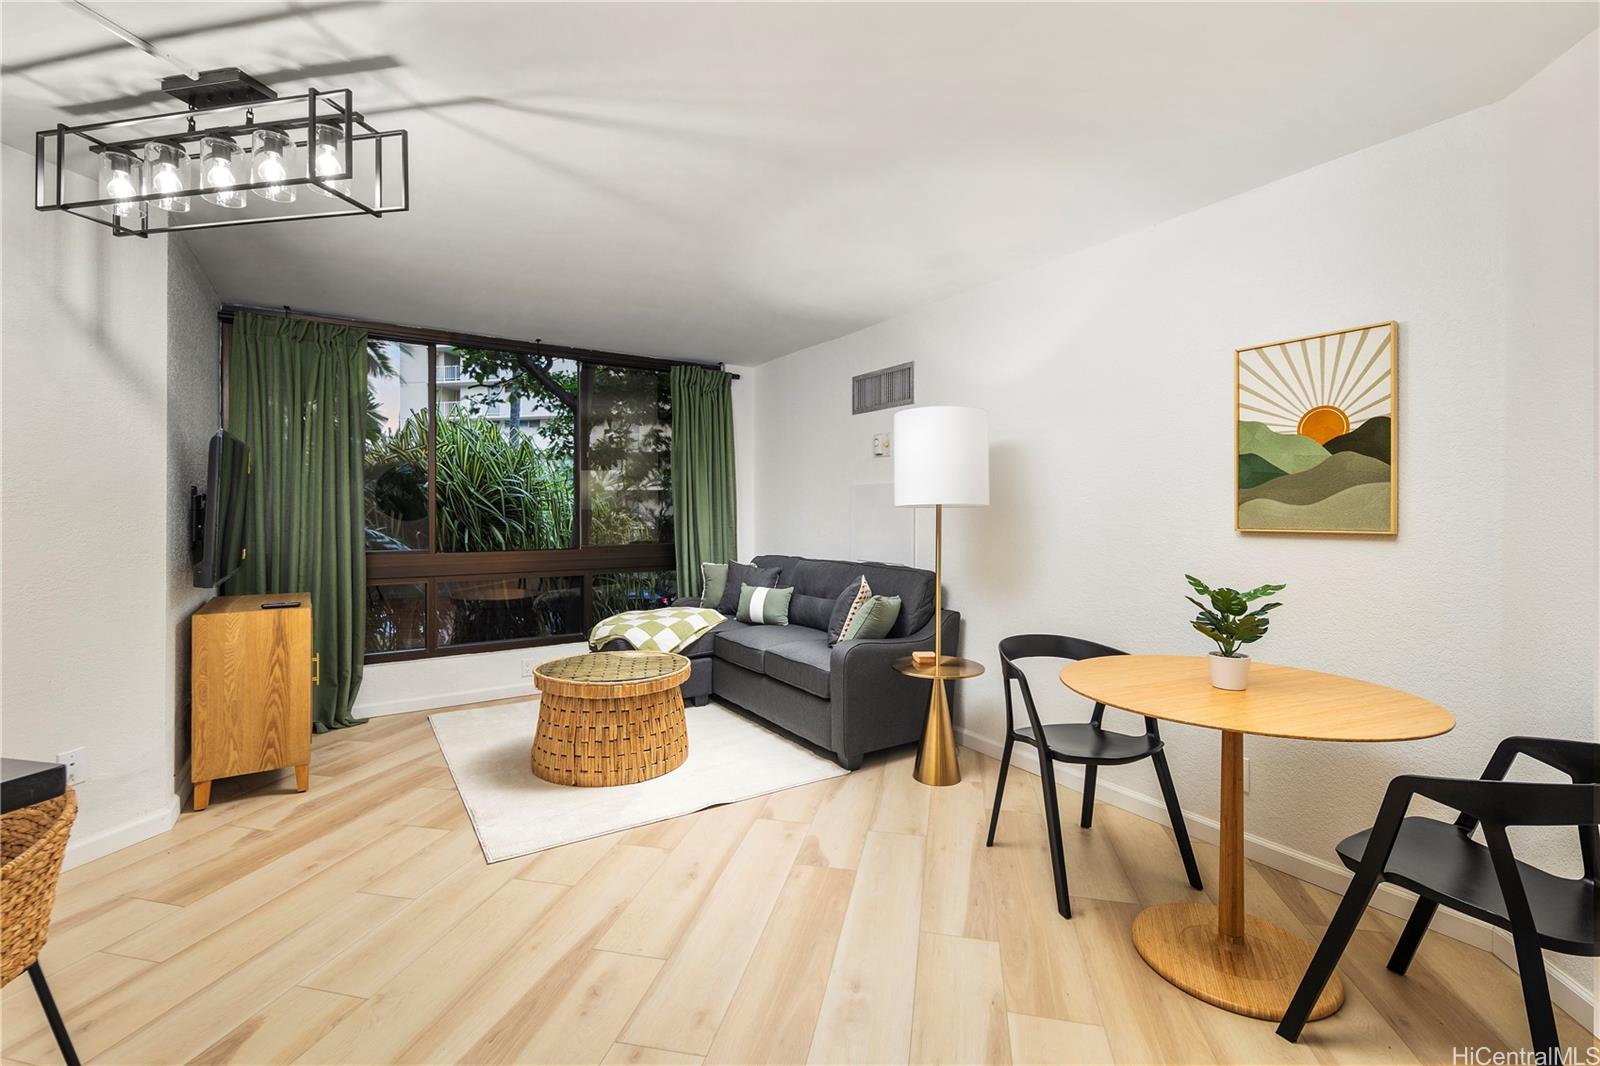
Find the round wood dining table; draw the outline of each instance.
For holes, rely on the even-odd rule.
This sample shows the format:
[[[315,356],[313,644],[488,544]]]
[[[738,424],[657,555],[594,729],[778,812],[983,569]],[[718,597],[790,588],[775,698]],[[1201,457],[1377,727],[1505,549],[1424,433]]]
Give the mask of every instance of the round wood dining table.
[[[1373,742],[1416,740],[1443,734],[1455,726],[1450,712],[1425,699],[1370,682],[1284,666],[1253,663],[1246,691],[1228,691],[1211,686],[1207,656],[1115,655],[1077,661],[1063,668],[1059,677],[1068,688],[1098,703],[1163,720],[1221,731],[1220,841],[1218,903],[1182,902],[1152,906],[1137,914],[1131,931],[1135,946],[1148,965],[1175,986],[1204,1001],[1253,1018],[1281,1020],[1315,947],[1291,932],[1244,911],[1243,737],[1253,735],[1318,741]],[[1332,1014],[1344,1003],[1343,985],[1335,973],[1310,1014],[1312,1020]]]

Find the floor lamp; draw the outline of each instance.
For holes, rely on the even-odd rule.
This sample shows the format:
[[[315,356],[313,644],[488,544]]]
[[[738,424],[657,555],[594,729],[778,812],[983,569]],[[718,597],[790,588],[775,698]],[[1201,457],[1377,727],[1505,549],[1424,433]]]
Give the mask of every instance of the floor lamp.
[[[951,406],[914,407],[896,413],[892,440],[895,480],[895,506],[935,508],[935,663],[928,717],[917,759],[915,778],[926,785],[958,784],[960,777],[944,678],[942,591],[942,510],[944,506],[969,507],[989,505],[988,415],[981,409]]]

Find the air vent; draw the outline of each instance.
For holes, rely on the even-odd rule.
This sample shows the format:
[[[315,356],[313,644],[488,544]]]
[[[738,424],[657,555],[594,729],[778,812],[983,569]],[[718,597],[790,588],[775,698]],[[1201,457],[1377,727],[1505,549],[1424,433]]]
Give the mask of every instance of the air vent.
[[[860,414],[914,403],[914,363],[908,362],[899,365],[856,376],[852,380],[853,414]]]

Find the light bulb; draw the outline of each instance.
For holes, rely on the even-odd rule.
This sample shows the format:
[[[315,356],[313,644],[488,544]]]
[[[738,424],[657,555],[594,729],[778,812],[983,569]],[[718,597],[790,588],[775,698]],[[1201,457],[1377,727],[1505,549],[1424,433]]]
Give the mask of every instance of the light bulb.
[[[102,206],[104,211],[115,218],[134,219],[142,217],[145,212],[145,202],[134,200],[143,193],[142,183],[144,175],[142,161],[130,152],[119,150],[107,150],[102,154],[100,173],[100,199],[116,201]]]
[[[316,175],[324,180],[324,185],[348,195],[351,181],[345,176],[345,161],[343,151],[344,132],[338,124],[331,122],[319,122],[315,128],[316,146],[314,163]],[[331,197],[336,195],[327,188],[316,188],[321,195]]]
[[[175,166],[163,163],[157,165],[153,173],[152,182],[155,191],[165,194],[176,193],[182,189],[182,180]]]
[[[290,176],[285,159],[291,145],[288,135],[281,130],[269,128],[255,130],[252,158],[253,183],[267,187],[254,189],[257,196],[267,200],[286,203],[295,201],[295,187],[281,184]]]
[[[129,200],[137,194],[129,174],[125,171],[115,171],[108,184],[107,192],[109,196],[122,200]],[[117,203],[118,214],[123,213],[133,205],[126,203]]]
[[[238,145],[228,136],[207,136],[202,142],[202,174],[203,198],[216,206],[233,209],[243,208],[246,204],[246,197],[233,187],[238,183],[234,168],[234,160],[239,151]]]
[[[154,201],[154,206],[167,212],[180,213],[186,212],[190,209],[189,197],[182,194],[188,186],[187,173],[189,162],[188,156],[181,144],[169,142],[153,142],[148,149],[151,191],[163,194],[163,198]]]

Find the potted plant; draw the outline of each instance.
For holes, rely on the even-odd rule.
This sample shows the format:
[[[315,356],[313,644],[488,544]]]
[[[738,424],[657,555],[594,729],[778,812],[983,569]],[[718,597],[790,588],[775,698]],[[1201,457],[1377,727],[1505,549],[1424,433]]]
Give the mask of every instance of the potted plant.
[[[1251,609],[1253,602],[1282,591],[1286,585],[1265,585],[1243,592],[1228,588],[1211,588],[1195,577],[1186,574],[1186,579],[1195,591],[1208,600],[1206,604],[1191,596],[1186,598],[1200,610],[1191,625],[1218,645],[1218,651],[1210,653],[1210,673],[1212,685],[1221,689],[1239,691],[1247,688],[1250,657],[1239,652],[1240,646],[1258,641],[1267,633],[1269,625],[1268,613],[1282,604],[1275,601]]]

